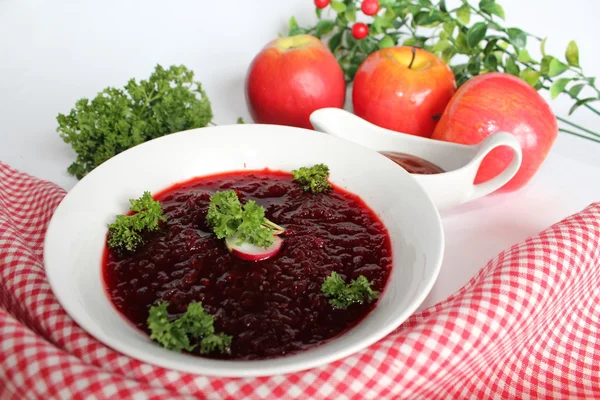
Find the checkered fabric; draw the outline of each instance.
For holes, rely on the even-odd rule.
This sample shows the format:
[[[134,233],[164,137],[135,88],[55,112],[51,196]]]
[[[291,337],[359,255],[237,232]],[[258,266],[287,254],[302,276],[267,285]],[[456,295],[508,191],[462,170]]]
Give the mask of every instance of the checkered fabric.
[[[58,305],[44,274],[42,251],[44,234],[52,213],[65,194],[60,188],[17,171],[0,162],[0,399],[41,399],[70,398],[111,399],[246,398],[378,399],[547,398],[600,398],[600,202],[499,254],[489,262],[468,284],[448,299],[412,317],[393,333],[365,350],[337,362],[305,372],[254,379],[221,379],[176,372],[133,360],[106,347],[81,330]]]

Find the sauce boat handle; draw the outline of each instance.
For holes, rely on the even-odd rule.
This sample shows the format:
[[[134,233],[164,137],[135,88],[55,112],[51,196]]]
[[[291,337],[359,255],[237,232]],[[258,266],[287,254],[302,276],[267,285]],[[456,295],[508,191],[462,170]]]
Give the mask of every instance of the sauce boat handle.
[[[516,175],[522,163],[522,150],[520,145],[515,136],[506,132],[498,132],[489,136],[479,144],[477,153],[469,164],[472,169],[474,178],[484,158],[493,150],[499,147],[507,147],[511,149],[513,153],[513,157],[511,163],[499,174],[495,177],[481,184],[473,184],[472,189],[466,201],[470,201],[489,194],[502,187]]]

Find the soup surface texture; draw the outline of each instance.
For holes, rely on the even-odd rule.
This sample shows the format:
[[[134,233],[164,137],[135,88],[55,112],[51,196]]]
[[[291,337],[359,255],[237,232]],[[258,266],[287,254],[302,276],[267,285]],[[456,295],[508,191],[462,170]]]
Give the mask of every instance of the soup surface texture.
[[[328,193],[313,194],[304,192],[288,173],[265,170],[238,172],[199,178],[171,187],[154,197],[161,202],[167,220],[158,231],[147,234],[145,243],[133,253],[119,254],[109,249],[105,250],[103,273],[107,293],[114,306],[138,328],[148,333],[147,321],[149,308],[161,300],[169,302],[168,312],[175,317],[181,315],[191,301],[200,301],[207,312],[215,317],[215,330],[232,336],[231,354],[212,353],[198,356],[223,359],[266,359],[291,354],[323,343],[341,334],[357,324],[375,307],[375,302],[367,304],[354,304],[345,309],[334,309],[320,289],[325,278],[336,270],[347,283],[361,275],[372,281],[373,290],[383,291],[389,276],[392,260],[390,238],[383,224],[360,198],[336,187]],[[223,240],[217,239],[205,221],[210,198],[216,191],[234,189],[243,203],[252,199],[265,208],[267,218],[285,228],[282,248],[275,257],[259,262],[242,261],[228,251]]]

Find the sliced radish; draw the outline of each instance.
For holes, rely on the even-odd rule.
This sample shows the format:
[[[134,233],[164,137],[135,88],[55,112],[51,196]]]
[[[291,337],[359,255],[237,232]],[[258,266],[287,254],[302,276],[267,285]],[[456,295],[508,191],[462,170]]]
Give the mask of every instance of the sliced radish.
[[[282,247],[283,240],[279,236],[274,236],[275,242],[267,248],[261,247],[245,242],[240,245],[237,244],[238,237],[234,236],[225,240],[228,250],[238,258],[249,261],[260,261],[268,259],[276,255]]]

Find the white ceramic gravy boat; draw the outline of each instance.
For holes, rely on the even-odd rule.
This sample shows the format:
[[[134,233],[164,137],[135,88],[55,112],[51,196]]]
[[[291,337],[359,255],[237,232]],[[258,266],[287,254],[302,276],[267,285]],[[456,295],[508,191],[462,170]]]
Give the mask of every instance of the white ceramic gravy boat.
[[[379,127],[345,110],[336,108],[324,108],[311,113],[310,120],[315,130],[354,142],[380,152],[399,152],[417,156],[438,166],[446,172],[431,175],[411,174],[427,192],[438,209],[442,211],[491,193],[504,185],[517,173],[522,161],[522,151],[517,139],[509,133],[499,132],[489,136],[478,145],[464,145],[425,138],[393,131]],[[504,171],[489,181],[475,185],[474,178],[484,157],[491,151],[499,146],[506,146],[513,150],[514,154],[512,161]]]

